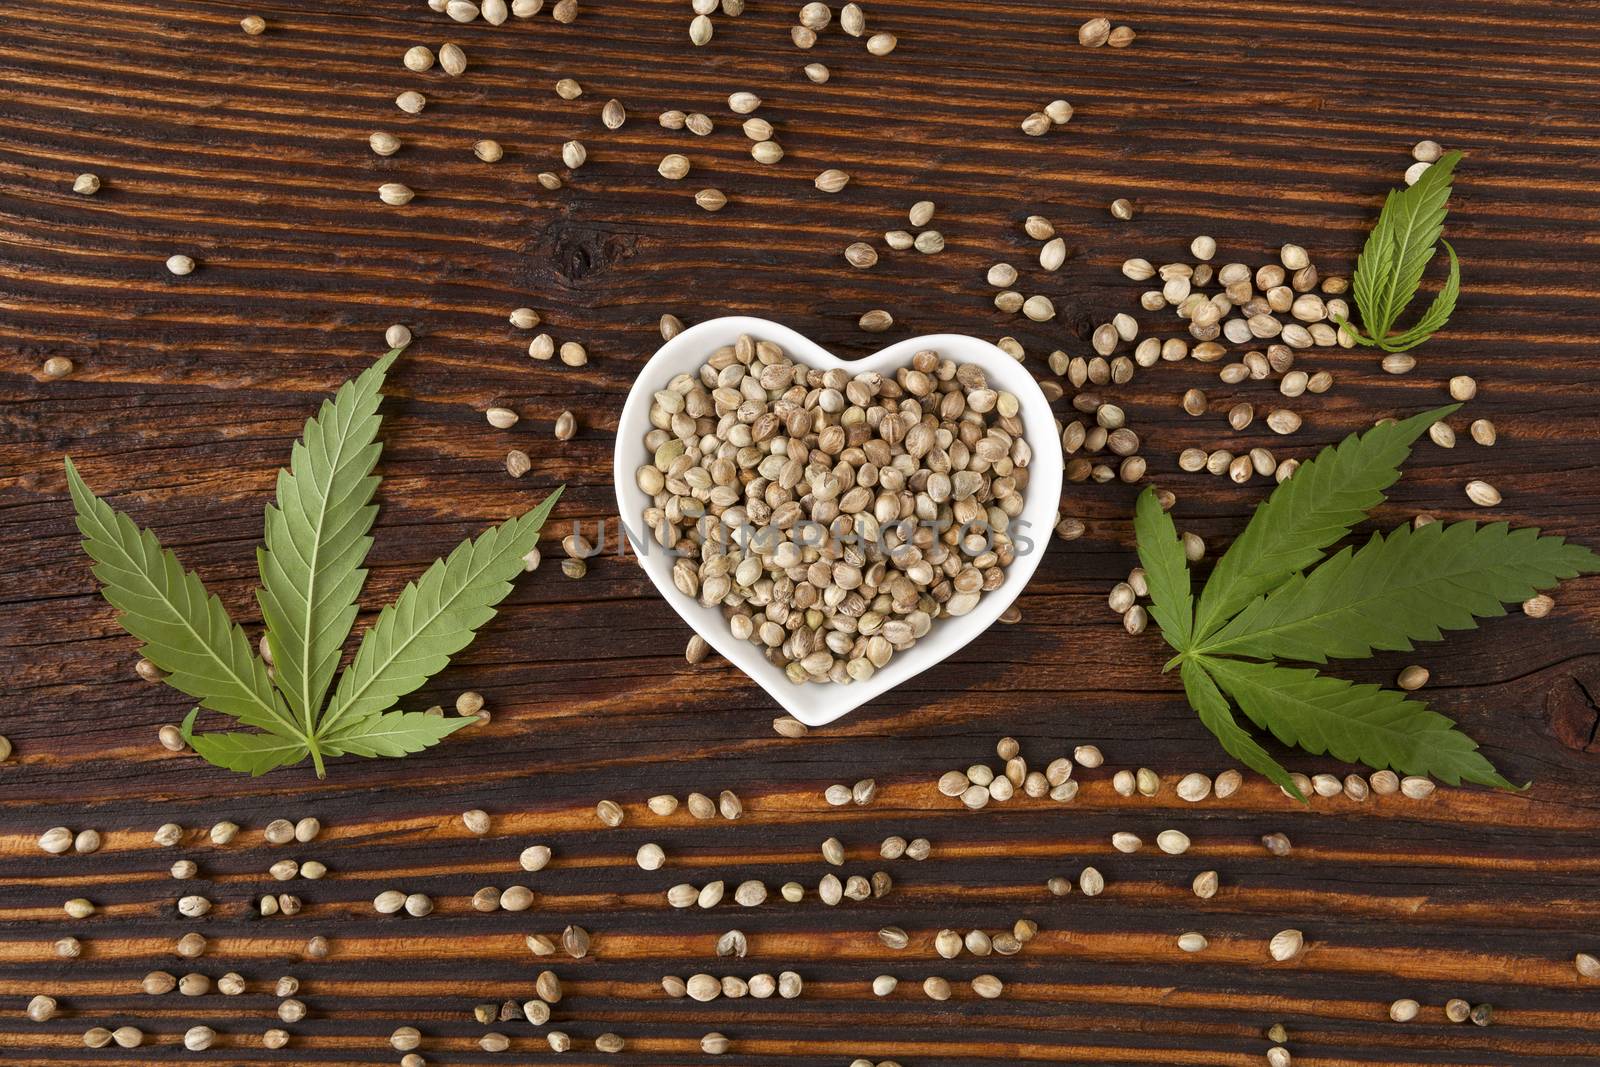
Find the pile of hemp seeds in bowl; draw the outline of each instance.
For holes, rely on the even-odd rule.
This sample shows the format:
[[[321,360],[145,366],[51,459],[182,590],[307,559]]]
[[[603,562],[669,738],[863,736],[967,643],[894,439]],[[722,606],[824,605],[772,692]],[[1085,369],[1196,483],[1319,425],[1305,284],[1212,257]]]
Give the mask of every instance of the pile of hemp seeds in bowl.
[[[673,581],[680,593],[721,610],[733,635],[754,644],[795,683],[864,681],[930,632],[939,618],[964,616],[1003,581],[1016,553],[1009,523],[1022,512],[1031,456],[1016,395],[991,388],[982,369],[924,349],[890,376],[873,371],[819,370],[795,361],[776,343],[745,336],[712,352],[696,372],[679,374],[653,395],[645,446],[652,458],[636,470],[636,483],[652,500],[643,516],[655,546],[674,552]]]

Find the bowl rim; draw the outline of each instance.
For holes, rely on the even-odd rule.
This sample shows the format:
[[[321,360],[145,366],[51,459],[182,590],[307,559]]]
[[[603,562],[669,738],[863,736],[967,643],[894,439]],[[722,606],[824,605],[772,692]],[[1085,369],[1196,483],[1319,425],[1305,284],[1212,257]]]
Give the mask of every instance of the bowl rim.
[[[895,342],[859,359],[842,359],[791,327],[755,316],[725,316],[698,323],[664,342],[636,374],[618,419],[613,461],[614,485],[621,527],[639,564],[675,612],[714,649],[739,668],[792,716],[810,727],[831,722],[936,665],[981,636],[1015,600],[1035,572],[1049,546],[1059,505],[1064,465],[1050,404],[1030,372],[1018,361],[988,341],[960,333],[924,334]],[[644,435],[650,430],[649,409],[653,394],[677,374],[692,371],[717,348],[734,343],[741,334],[776,342],[795,361],[829,370],[836,365],[855,371],[892,369],[907,363],[915,352],[933,348],[955,360],[980,364],[994,384],[1020,398],[1024,437],[1032,451],[1023,510],[1011,523],[1034,547],[1017,554],[998,589],[986,593],[968,615],[937,620],[931,632],[868,679],[845,685],[833,683],[794,684],[751,643],[735,638],[718,611],[682,594],[671,580],[671,555],[644,532],[641,515],[649,502],[636,483],[636,471],[645,459]]]

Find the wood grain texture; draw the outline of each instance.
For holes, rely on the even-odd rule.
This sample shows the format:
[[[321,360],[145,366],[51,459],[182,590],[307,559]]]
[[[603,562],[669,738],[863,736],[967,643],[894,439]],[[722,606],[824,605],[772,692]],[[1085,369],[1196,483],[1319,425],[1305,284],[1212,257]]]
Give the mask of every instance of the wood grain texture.
[[[797,2],[757,1],[693,50],[680,0],[585,0],[578,22],[455,26],[417,0],[272,0],[246,8],[207,0],[20,0],[0,18],[0,642],[5,664],[0,729],[17,747],[0,772],[0,1054],[6,1066],[107,1063],[388,1064],[392,1029],[417,1024],[430,1064],[533,1062],[553,1055],[526,1022],[504,1023],[513,1053],[479,1052],[472,1004],[530,996],[538,966],[522,936],[580,923],[595,935],[590,957],[549,963],[567,986],[552,1023],[576,1038],[563,1063],[702,1064],[701,1034],[728,1033],[736,1064],[841,1067],[857,1056],[927,1067],[982,1063],[1247,1065],[1265,1062],[1264,1027],[1283,1021],[1298,1065],[1521,1067],[1600,1063],[1600,986],[1575,976],[1574,951],[1600,951],[1598,581],[1572,582],[1544,621],[1513,614],[1438,647],[1352,666],[1348,676],[1381,682],[1412,660],[1434,670],[1429,693],[1527,793],[1443,790],[1428,800],[1319,801],[1302,812],[1263,782],[1192,807],[1171,793],[1179,775],[1228,765],[1160,668],[1159,639],[1124,635],[1103,597],[1131,566],[1131,486],[1068,486],[1062,505],[1089,525],[1081,541],[1052,544],[1011,625],[838,724],[795,742],[771,734],[772,704],[730,667],[682,662],[687,631],[628,560],[600,558],[580,583],[544,566],[415,707],[480,690],[495,718],[402,765],[339,760],[324,783],[301,768],[250,781],[159,749],[153,733],[188,705],[131,674],[137,651],[98,596],[73,530],[59,458],[70,452],[93,487],[160,533],[256,634],[253,551],[277,466],[318,399],[376,355],[387,323],[407,322],[419,338],[390,379],[377,541],[360,624],[441,551],[565,482],[556,528],[613,517],[609,462],[620,400],[657,342],[658,315],[767,314],[848,355],[921,331],[1017,336],[1039,375],[1051,348],[1084,353],[1091,328],[1137,300],[1117,263],[1180,258],[1194,233],[1215,235],[1221,263],[1301,242],[1326,272],[1348,272],[1366,227],[1422,136],[1467,152],[1448,230],[1465,264],[1461,310],[1408,376],[1385,376],[1367,351],[1315,352],[1300,365],[1335,373],[1333,392],[1298,402],[1307,426],[1290,440],[1180,413],[1183,388],[1270,404],[1272,382],[1220,387],[1210,367],[1162,364],[1116,390],[1182,526],[1220,548],[1266,491],[1175,470],[1180,448],[1264,445],[1301,457],[1378,417],[1436,404],[1453,373],[1481,382],[1467,415],[1496,421],[1497,446],[1421,447],[1378,521],[1476,516],[1461,486],[1481,476],[1506,494],[1494,516],[1591,541],[1600,522],[1596,235],[1600,206],[1600,5],[1549,2],[1329,3],[1132,0],[1104,13],[1140,32],[1128,50],[1078,48],[1075,27],[1099,9],[1038,1],[873,0],[867,19],[901,40],[884,59],[832,28],[808,54],[789,43]],[[939,772],[987,759],[1004,733],[1038,766],[1086,741],[1108,753],[1071,806],[1031,800],[970,814],[932,788]],[[1059,274],[1023,273],[1061,312],[1043,326],[996,312],[983,273],[993,261],[1034,262],[1020,219],[1049,216],[1074,252]],[[663,997],[662,974],[802,974],[801,998],[696,1003]],[[671,911],[666,886],[716,879],[806,883],[805,903]],[[1027,915],[1042,931],[1018,956],[941,961],[930,946],[940,927],[1002,929]],[[891,872],[886,898],[825,908],[814,896],[829,833],[849,848],[841,874]],[[245,996],[142,997],[136,981],[151,968],[246,976]],[[725,98],[753,89],[788,155],[778,167],[755,165]],[[555,338],[588,346],[586,368],[533,363],[507,312],[534,306]],[[650,816],[645,797],[736,790],[746,814],[734,823]],[[311,1014],[280,1053],[260,1048],[279,973],[300,976]],[[883,251],[881,237],[921,197],[938,201],[943,254]],[[403,69],[405,47],[457,40],[472,64],[462,78]],[[93,857],[46,857],[33,840],[55,824],[101,829],[107,845]],[[1110,833],[1173,827],[1195,840],[1186,856],[1112,851]],[[259,831],[270,818],[313,813],[328,826],[314,845],[267,848]],[[168,864],[191,856],[216,912],[184,922]],[[374,916],[370,898],[387,887],[431,893],[438,910],[424,920]],[[142,1052],[84,1051],[83,1029],[130,1022],[151,1035]],[[476,914],[473,891],[519,882],[536,890],[531,912]],[[590,161],[554,194],[536,183],[570,137],[586,141]],[[1094,865],[1108,878],[1103,897],[1050,897],[1044,880]],[[1111,791],[1112,768],[1158,768],[1162,794],[1130,802]],[[871,807],[828,808],[822,787],[871,775],[881,787]],[[1029,139],[1017,123],[1057,96],[1078,109],[1069,125]],[[327,879],[278,884],[264,873],[281,856],[322,859]],[[1451,996],[1496,1005],[1493,1026],[1449,1025],[1440,1006]],[[1308,935],[1300,961],[1270,964],[1265,941],[1286,926]],[[932,840],[928,861],[878,859],[889,833]],[[269,890],[303,896],[302,914],[262,919],[250,902]],[[708,138],[658,127],[668,107],[713,116]],[[210,1054],[184,1053],[182,1030],[203,1021],[224,1035]],[[748,959],[716,960],[715,937],[733,926],[750,935]],[[537,840],[558,854],[545,872],[522,874],[515,857]],[[60,1017],[33,1025],[21,1010],[40,991],[60,997]],[[202,961],[178,960],[172,944],[191,928],[212,939]],[[856,239],[879,244],[877,267],[853,271],[841,251]],[[524,414],[513,432],[490,431],[479,413],[497,402]],[[180,848],[155,848],[149,833],[169,819],[194,829]],[[1008,983],[1003,1000],[978,1001],[965,982],[987,971]],[[406,209],[380,205],[375,188],[393,179],[419,191]],[[859,314],[881,306],[898,320],[883,338],[858,332]],[[669,150],[692,159],[687,181],[662,181],[654,165]],[[603,796],[624,803],[629,821],[605,831],[591,813]],[[457,815],[478,806],[496,816],[490,836],[473,839]],[[669,866],[648,874],[631,857],[648,840],[666,847]],[[935,1005],[917,987],[931,973],[954,981],[956,998]],[[1187,885],[1205,867],[1223,874],[1216,898],[1197,901]],[[579,437],[558,445],[548,431],[563,408],[579,414]],[[70,931],[85,939],[82,959],[55,960],[50,943]],[[469,145],[485,135],[505,144],[504,162],[478,163]],[[246,827],[226,849],[203,840],[219,817]],[[911,947],[892,954],[874,936],[889,923],[911,932]],[[365,147],[374,128],[407,142],[388,160]],[[1206,932],[1211,949],[1186,957],[1173,943],[1185,929]],[[826,166],[853,176],[835,197],[811,186]],[[596,1054],[592,1038],[611,1029],[629,1040],[622,1055]],[[522,482],[502,472],[508,447],[534,456]],[[36,379],[51,354],[75,360],[70,379]],[[81,894],[101,913],[69,923],[60,902]],[[1387,1020],[1399,996],[1425,1004],[1416,1023]],[[631,115],[615,133],[598,121],[612,95]],[[708,185],[731,199],[715,216],[691,202]],[[408,87],[431,100],[415,118],[392,103]],[[1294,770],[1347,772],[1334,762],[1286,755]],[[1266,855],[1260,835],[1289,833],[1291,856]],[[105,181],[93,199],[69,190],[83,170]],[[333,939],[328,960],[302,958],[311,934]],[[186,279],[162,266],[177,251],[201,263]],[[1114,196],[1136,201],[1132,223],[1107,217]],[[870,995],[879,972],[903,979],[893,997]],[[570,104],[551,90],[566,75],[586,89]],[[250,10],[269,21],[261,38],[238,32]],[[811,60],[833,68],[821,87],[799,72]]]

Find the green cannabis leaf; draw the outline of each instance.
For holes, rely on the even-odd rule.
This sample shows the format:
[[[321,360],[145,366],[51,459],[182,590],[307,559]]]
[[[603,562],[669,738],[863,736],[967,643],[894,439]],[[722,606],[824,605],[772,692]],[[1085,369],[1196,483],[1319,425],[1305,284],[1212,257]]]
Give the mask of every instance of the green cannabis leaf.
[[[1135,526],[1137,547],[1152,599],[1151,613],[1169,644],[1177,651],[1182,652],[1191,645],[1193,616],[1192,586],[1187,562],[1171,516],[1162,508],[1154,493],[1148,492],[1140,495],[1136,505]]]
[[[293,446],[290,467],[278,472],[276,505],[266,507],[264,543],[257,553],[262,588],[257,592],[280,687],[307,731],[311,731],[357,613],[356,601],[368,573],[362,566],[373,539],[368,534],[378,510],[371,502],[380,479],[371,475],[382,449],[376,438],[381,419],[377,414],[384,377],[398,355],[391,352],[339,390],[304,427],[302,439]]]
[[[229,619],[219,599],[207,593],[198,576],[182,567],[173,553],[163,548],[152,531],[144,530],[92,494],[69,459],[64,462],[85,551],[96,563],[92,572],[103,585],[105,599],[121,612],[120,622],[127,631],[144,643],[144,656],[168,674],[167,683],[209,708],[282,738],[295,737],[296,725],[269,679],[265,666],[255,655],[243,630]]]
[[[1278,664],[1279,659],[1323,663],[1332,658],[1364,658],[1379,650],[1409,650],[1415,641],[1440,639],[1444,631],[1470,628],[1564,579],[1600,571],[1600,555],[1537,530],[1471,522],[1403,527],[1322,558],[1383,496],[1418,437],[1453,405],[1356,434],[1304,464],[1255,511],[1246,529],[1217,563],[1196,604],[1175,526],[1150,487],[1139,497],[1135,520],[1137,546],[1152,597],[1151,614],[1172,649],[1190,704],[1227,752],[1304,801],[1289,775],[1234,718],[1228,698],[1256,725],[1287,745],[1402,773],[1512,788],[1453,722],[1408,695]]]
[[[338,391],[307,423],[287,469],[279,472],[276,501],[266,508],[264,546],[257,552],[262,585],[258,593],[274,667],[270,671],[222,606],[156,537],[92,494],[69,458],[64,462],[85,550],[123,628],[144,643],[144,655],[167,674],[166,682],[200,702],[184,721],[181,733],[198,754],[216,766],[256,775],[309,758],[322,778],[326,756],[398,757],[423,750],[477,719],[388,710],[401,697],[425,684],[493,617],[562,491],[558,486],[538,507],[463,544],[405,588],[366,634],[330,701],[324,702],[356,616],[376,509],[379,406],[385,375],[402,350],[396,348]],[[262,732],[193,732],[201,706]]]
[[[1553,537],[1541,537],[1536,529],[1511,529],[1504,522],[1484,526],[1465,520],[1452,524],[1434,523],[1415,529],[1408,525],[1374,537],[1358,552],[1346,547],[1305,575],[1296,574],[1269,594],[1253,602],[1201,648],[1204,653],[1323,662],[1330,658],[1364,658],[1376,651],[1410,651],[1415,641],[1441,640],[1443,631],[1475,628],[1477,618],[1505,615],[1504,604],[1519,603],[1581,572],[1591,552]]]
[[[1410,453],[1411,446],[1435,421],[1455,411],[1460,405],[1449,405],[1402,421],[1383,424],[1324,449],[1315,460],[1302,465],[1253,515],[1242,534],[1223,555],[1202,592],[1193,629],[1200,640],[1210,636],[1224,620],[1292,574],[1316,562],[1327,547],[1341,539],[1384,498],[1383,493],[1399,478],[1401,464]]]
[[[1477,750],[1477,745],[1454,727],[1455,723],[1402,693],[1321,675],[1311,669],[1292,669],[1277,664],[1219,658],[1206,660],[1206,667],[1257,726],[1271,731],[1281,742],[1318,754],[1328,753],[1347,762],[1361,762],[1374,767],[1390,766],[1407,774],[1430,775],[1454,786],[1465,780],[1508,788],[1513,788]]]
[[[1454,309],[1460,287],[1459,262],[1453,249],[1441,239],[1454,170],[1462,154],[1453,150],[1425,170],[1414,185],[1390,193],[1358,259],[1351,283],[1365,335],[1343,319],[1335,320],[1355,342],[1393,352],[1404,351],[1426,341],[1446,323]],[[1397,333],[1390,332],[1419,289],[1423,272],[1436,253],[1436,243],[1444,243],[1449,259],[1448,280],[1415,326]]]
[[[1205,726],[1217,737],[1225,751],[1302,801],[1306,799],[1288,771],[1275,761],[1245,729],[1239,726],[1226,699],[1199,659],[1185,659],[1180,666],[1180,675],[1190,702]]]

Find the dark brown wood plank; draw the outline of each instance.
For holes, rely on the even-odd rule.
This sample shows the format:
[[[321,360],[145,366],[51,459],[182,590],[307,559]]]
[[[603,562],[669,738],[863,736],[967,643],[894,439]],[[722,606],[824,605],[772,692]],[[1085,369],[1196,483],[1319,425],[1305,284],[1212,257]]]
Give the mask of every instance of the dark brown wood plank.
[[[382,507],[361,624],[439,552],[566,483],[556,527],[614,520],[609,461],[621,398],[657,342],[658,315],[766,314],[847,355],[923,331],[1017,336],[1041,378],[1051,349],[1084,352],[1093,326],[1136,302],[1123,258],[1179,259],[1196,232],[1254,264],[1286,240],[1304,244],[1325,272],[1349,272],[1366,226],[1422,136],[1467,152],[1449,226],[1466,278],[1458,315],[1405,377],[1383,375],[1369,351],[1312,351],[1301,364],[1337,377],[1293,439],[1183,416],[1176,396],[1202,384],[1218,406],[1273,397],[1270,381],[1219,388],[1212,367],[1162,364],[1116,390],[1182,525],[1221,548],[1266,491],[1175,470],[1180,448],[1267,445],[1303,457],[1376,418],[1438,404],[1451,374],[1473,374],[1481,392],[1463,413],[1498,424],[1496,447],[1421,448],[1376,523],[1477,516],[1461,485],[1482,476],[1506,494],[1493,516],[1589,540],[1600,521],[1594,219],[1600,214],[1600,7],[1546,2],[1285,4],[1136,0],[1104,13],[1140,32],[1129,50],[1078,48],[1076,25],[1099,10],[1034,1],[874,0],[868,22],[901,38],[883,59],[831,28],[809,54],[789,44],[795,3],[754,2],[701,50],[687,44],[688,5],[666,0],[587,0],[578,22],[456,26],[416,1],[276,0],[246,9],[207,0],[23,0],[0,17],[0,632],[11,757],[0,769],[0,1040],[6,1064],[395,1062],[387,1034],[417,1024],[430,1064],[520,1062],[549,1054],[532,1026],[507,1022],[512,1054],[479,1052],[473,1004],[529,996],[538,964],[521,937],[578,922],[595,934],[590,958],[552,962],[568,989],[551,1025],[575,1035],[566,1063],[704,1064],[700,1035],[727,1032],[737,1063],[773,1067],[893,1059],[910,1067],[1009,1062],[1256,1065],[1281,1020],[1298,1064],[1505,1067],[1596,1063],[1600,1013],[1571,956],[1600,947],[1597,581],[1571,582],[1544,621],[1513,614],[1434,647],[1351,666],[1349,677],[1382,682],[1409,661],[1432,668],[1429,693],[1527,793],[1442,789],[1430,799],[1321,800],[1303,812],[1264,783],[1191,807],[1170,792],[1180,774],[1229,765],[1160,669],[1159,638],[1126,636],[1103,597],[1132,564],[1129,485],[1068,485],[1062,503],[1089,531],[1049,552],[1020,604],[1025,616],[842,722],[794,742],[771,734],[772,703],[726,664],[685,665],[686,629],[627,559],[602,558],[575,584],[548,565],[519,584],[496,620],[415,705],[483,692],[494,719],[405,764],[338,762],[324,783],[299,768],[252,782],[158,748],[153,733],[188,705],[132,676],[136,649],[97,594],[71,525],[60,456],[194,565],[254,635],[253,550],[277,467],[320,397],[375,356],[390,321],[416,331],[385,405]],[[1108,753],[1071,806],[1028,800],[971,814],[932,788],[940,771],[988,759],[1004,733],[1037,765],[1087,742]],[[1061,313],[1044,326],[997,312],[983,274],[992,261],[1033,262],[1021,219],[1049,216],[1074,252],[1059,274],[1024,273]],[[806,979],[799,1000],[671,1001],[661,975],[787,970]],[[667,885],[720,878],[806,883],[807,902],[675,912],[662,902]],[[880,239],[923,196],[938,201],[944,254],[884,253],[869,272],[843,264],[846,243]],[[1042,931],[1018,956],[938,960],[930,944],[940,927],[1001,929],[1027,915]],[[828,909],[814,899],[829,833],[849,847],[844,873],[892,872],[890,896]],[[592,355],[579,370],[530,362],[506,313],[524,303]],[[151,968],[246,976],[245,996],[143,997],[136,982]],[[646,796],[729,788],[746,802],[738,823],[650,816]],[[755,165],[725,97],[754,89],[788,154],[776,168]],[[280,973],[300,976],[311,1013],[282,1053],[260,1049]],[[472,66],[460,79],[403,70],[404,47],[460,41]],[[1109,834],[1173,826],[1194,838],[1188,855],[1116,854]],[[107,843],[92,857],[46,857],[33,841],[55,824],[101,829]],[[213,914],[182,921],[168,864],[196,859]],[[438,909],[424,920],[374,916],[369,901],[387,887],[430,892]],[[313,812],[328,826],[314,845],[266,848],[264,822]],[[81,1049],[84,1028],[129,1023],[150,1035],[139,1054]],[[531,912],[479,914],[467,902],[482,885],[533,887]],[[1043,882],[1093,864],[1107,875],[1103,897],[1050,897]],[[1157,798],[1118,798],[1110,771],[1144,764],[1165,776]],[[534,180],[578,136],[591,160],[554,194]],[[1017,122],[1056,96],[1078,109],[1070,125],[1030,139]],[[881,787],[870,808],[828,808],[822,788],[872,775]],[[264,871],[286,854],[328,863],[327,879],[278,884]],[[1453,996],[1496,1005],[1491,1027],[1447,1024],[1439,1007]],[[1310,948],[1295,964],[1271,964],[1265,941],[1286,926],[1305,929]],[[891,832],[934,842],[924,863],[876,857]],[[658,127],[667,107],[713,115],[710,138]],[[304,897],[299,916],[260,918],[250,902],[270,890]],[[751,937],[747,960],[716,960],[715,937],[735,925]],[[184,1053],[181,1031],[203,1021],[223,1034],[212,1054]],[[515,857],[536,840],[557,850],[548,870],[524,875]],[[964,982],[987,970],[1007,981],[1004,999],[979,1002]],[[40,991],[60,997],[60,1017],[34,1025],[21,1010]],[[212,939],[202,961],[178,960],[172,944],[190,928]],[[501,402],[524,415],[513,432],[489,431],[480,412]],[[194,829],[182,847],[157,849],[149,833],[169,819]],[[691,178],[670,184],[654,171],[668,150],[691,157]],[[810,179],[829,165],[853,175],[842,195],[816,193]],[[591,810],[605,796],[628,807],[623,828],[602,830]],[[646,874],[630,858],[648,840],[668,849],[669,866]],[[955,999],[935,1005],[916,986],[936,972],[957,984]],[[457,815],[477,806],[496,817],[488,839],[469,836]],[[1199,902],[1186,887],[1206,867],[1223,873],[1219,895]],[[533,473],[513,482],[500,466],[509,446],[530,451]],[[1390,1023],[1387,1004],[1407,995],[1426,1005],[1418,1022]],[[873,931],[892,922],[914,937],[905,953],[884,950]],[[52,354],[75,360],[71,378],[45,383],[34,372]],[[579,437],[558,445],[549,426],[566,407],[580,415]],[[81,924],[61,918],[61,901],[81,894],[101,909]],[[246,827],[227,849],[202,840],[218,817]],[[375,199],[387,179],[419,190],[404,210]],[[877,306],[898,320],[881,339],[854,324]],[[364,144],[381,127],[407,142],[386,160]],[[77,926],[82,958],[57,961],[50,943]],[[690,200],[710,184],[731,198],[714,216]],[[493,167],[470,156],[480,135],[506,145]],[[630,111],[621,131],[597,121],[611,95]],[[393,107],[405,87],[430,96],[420,117]],[[1347,772],[1334,761],[1286,755],[1295,770]],[[1212,939],[1196,957],[1172,944],[1190,928]],[[592,1050],[606,1029],[629,1039],[619,1057]],[[93,199],[69,191],[82,170],[106,183]],[[1291,835],[1291,856],[1267,856],[1260,835]],[[187,279],[162,267],[175,251],[201,262]],[[333,939],[328,960],[303,959],[311,934]],[[1116,195],[1138,205],[1130,224],[1106,216]],[[236,28],[249,9],[270,23],[258,39]],[[877,973],[902,977],[893,997],[870,995]],[[551,90],[566,75],[586,87],[570,104]],[[799,72],[814,59],[834,72],[820,87]]]

